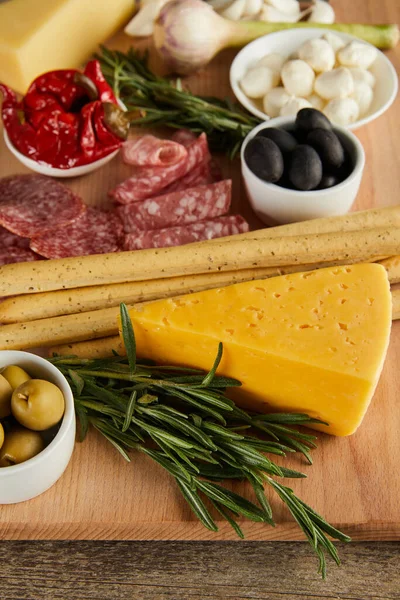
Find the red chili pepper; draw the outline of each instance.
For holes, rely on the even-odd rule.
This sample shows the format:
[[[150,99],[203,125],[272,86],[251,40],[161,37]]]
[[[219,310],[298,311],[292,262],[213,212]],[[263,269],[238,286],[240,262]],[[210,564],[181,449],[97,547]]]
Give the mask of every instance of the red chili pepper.
[[[126,131],[114,131],[104,110],[103,102],[119,111],[114,94],[102,74],[98,61],[90,61],[83,74],[75,70],[61,70],[45,73],[32,82],[25,97],[19,102],[14,92],[0,83],[0,90],[4,96],[2,109],[3,123],[12,143],[20,152],[40,162],[59,168],[65,169],[89,163],[109,154],[120,146],[126,137]]]

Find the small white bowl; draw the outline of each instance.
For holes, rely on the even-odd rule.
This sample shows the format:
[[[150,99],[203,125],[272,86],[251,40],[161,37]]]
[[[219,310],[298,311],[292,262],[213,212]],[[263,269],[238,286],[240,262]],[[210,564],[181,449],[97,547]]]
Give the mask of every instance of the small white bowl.
[[[96,170],[108,163],[119,152],[119,148],[106,156],[98,160],[85,165],[64,169],[55,168],[48,165],[42,164],[24,155],[17,150],[12,143],[6,131],[4,129],[4,138],[6,145],[12,154],[25,166],[31,170],[40,174],[57,178],[67,178],[78,177],[87,174]]]
[[[253,67],[258,60],[270,53],[278,53],[289,58],[302,44],[311,39],[321,37],[325,32],[330,31],[348,42],[356,40],[369,46],[371,45],[354,36],[332,30],[313,28],[295,29],[277,32],[263,36],[246,45],[237,55],[231,64],[230,73],[230,84],[237,99],[242,105],[254,115],[265,121],[271,118],[262,111],[262,102],[248,98],[242,90],[239,83],[249,68]],[[377,57],[370,70],[376,78],[376,84],[374,88],[374,96],[372,104],[367,114],[349,126],[348,129],[354,130],[374,120],[384,113],[391,105],[396,97],[398,89],[398,78],[395,70],[391,62],[382,52],[378,51]]]
[[[27,352],[17,351],[0,351],[0,369],[8,365],[18,365],[27,371],[30,375],[50,381],[60,388],[65,398],[65,412],[58,432],[49,445],[39,454],[25,462],[14,466],[0,468],[0,504],[11,504],[26,501],[39,495],[51,487],[61,476],[65,470],[70,460],[74,446],[75,440],[76,425],[73,395],[67,380],[57,368],[45,359]]]
[[[365,163],[365,155],[363,147],[357,137],[347,129],[333,126],[334,132],[338,134],[343,144],[349,153],[354,165],[352,173],[342,182],[335,186],[323,190],[301,191],[281,187],[276,184],[265,182],[254,174],[248,166],[244,158],[244,152],[248,142],[261,130],[267,127],[281,127],[285,129],[295,124],[295,117],[279,117],[260,124],[249,133],[242,144],[241,153],[241,164],[242,174],[250,203],[254,211],[260,219],[266,223],[271,225],[271,218],[277,224],[291,223],[316,218],[346,214],[351,207],[357,195],[361,181]]]

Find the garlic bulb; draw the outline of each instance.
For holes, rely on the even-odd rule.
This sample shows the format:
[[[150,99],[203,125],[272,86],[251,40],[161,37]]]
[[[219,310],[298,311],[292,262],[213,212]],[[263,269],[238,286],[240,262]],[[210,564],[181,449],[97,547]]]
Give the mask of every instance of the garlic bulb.
[[[372,88],[375,86],[376,80],[373,74],[368,70],[355,67],[356,68],[350,68],[349,70],[353,78],[354,84],[362,83],[366,84]]]
[[[327,2],[323,0],[314,0],[314,5],[312,6],[310,15],[308,19],[309,22],[322,23],[327,24],[331,24],[335,22],[335,13],[331,5]]]
[[[306,99],[311,105],[311,106],[317,110],[322,111],[326,103],[325,102],[321,97],[316,94],[312,94],[312,95],[306,98]]]
[[[373,90],[367,83],[359,82],[354,85],[354,90],[350,97],[354,99],[357,103],[359,108],[359,115],[362,116],[366,114],[370,108],[372,103],[373,97]]]
[[[269,117],[274,118],[279,116],[280,111],[283,107],[291,98],[283,87],[276,87],[268,92],[265,96],[263,100],[263,107],[264,111]]]
[[[234,0],[227,8],[220,12],[220,15],[225,18],[235,21],[239,21],[243,15],[246,7],[246,0]]]
[[[326,106],[323,111],[327,118],[337,125],[345,127],[355,122],[359,116],[359,107],[356,101],[352,98],[337,98],[330,101]]]
[[[249,17],[256,17],[260,12],[262,8],[263,4],[263,0],[246,0],[246,4],[244,12],[244,16]]]
[[[352,41],[344,47],[340,49],[337,56],[338,60],[343,66],[352,67],[357,67],[367,69],[370,67],[377,57],[377,50],[373,47],[363,43],[355,41]]]
[[[322,35],[322,39],[326,41],[330,44],[333,49],[335,53],[346,45],[342,38],[335,34],[329,31]]]
[[[312,69],[307,63],[301,60],[293,60],[286,63],[282,69],[281,76],[283,84],[286,90],[290,95],[304,97],[308,96],[312,94],[315,77],[314,71]]]
[[[299,49],[299,58],[307,63],[317,72],[329,71],[333,69],[336,59],[333,49],[327,41],[322,39],[311,39],[304,43]]]
[[[280,75],[282,68],[286,61],[285,57],[277,53],[271,53],[261,58],[256,64],[256,66],[264,66],[269,68],[276,72]]]
[[[341,67],[321,74],[316,79],[314,88],[317,94],[324,99],[328,100],[336,98],[343,98],[351,94],[354,89],[354,84],[352,76],[348,68]]]
[[[306,108],[312,108],[312,105],[304,98],[299,97],[295,97],[290,99],[280,110],[280,116],[295,116],[301,109]]]
[[[279,74],[267,67],[261,66],[249,70],[241,80],[240,84],[245,94],[250,98],[260,98],[264,96],[279,83]]]

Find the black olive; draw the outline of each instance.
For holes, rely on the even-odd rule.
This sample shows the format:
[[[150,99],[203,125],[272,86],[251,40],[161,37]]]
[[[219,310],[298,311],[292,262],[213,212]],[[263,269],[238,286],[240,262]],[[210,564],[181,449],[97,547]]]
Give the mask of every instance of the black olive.
[[[244,154],[245,160],[250,169],[256,176],[265,181],[275,183],[281,178],[284,170],[284,163],[282,154],[276,143],[269,139],[264,137],[255,137],[248,142]]]
[[[317,152],[310,145],[300,145],[292,152],[291,161],[289,172],[289,179],[296,189],[304,191],[312,190],[318,187],[322,178],[323,172],[322,162]]]
[[[291,153],[297,145],[296,139],[288,131],[278,128],[268,127],[263,129],[257,133],[257,136],[264,137],[270,139],[275,142],[283,154]]]
[[[307,144],[311,145],[317,152],[321,159],[324,169],[330,170],[333,169],[339,169],[343,164],[345,160],[345,154],[344,149],[337,135],[332,131],[321,129],[315,129],[308,134],[307,139]]]
[[[311,108],[305,108],[300,110],[297,114],[295,124],[299,131],[304,131],[308,132],[318,128],[318,129],[331,130],[332,126],[328,118],[321,112],[315,109]]]
[[[324,174],[322,178],[318,187],[318,189],[325,189],[330,188],[340,183],[340,179],[336,176],[332,174]]]

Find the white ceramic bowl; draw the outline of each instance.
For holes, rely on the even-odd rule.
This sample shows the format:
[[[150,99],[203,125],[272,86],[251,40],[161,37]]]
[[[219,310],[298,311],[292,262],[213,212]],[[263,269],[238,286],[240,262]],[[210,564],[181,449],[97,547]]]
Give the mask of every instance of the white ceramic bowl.
[[[310,219],[344,214],[348,212],[356,197],[360,186],[365,163],[365,155],[363,147],[357,137],[347,129],[335,126],[333,128],[348,151],[355,167],[349,177],[336,186],[322,190],[300,191],[285,188],[278,185],[266,182],[256,176],[249,168],[244,158],[244,152],[248,142],[261,130],[267,127],[276,127],[289,128],[294,125],[295,117],[280,117],[262,123],[253,129],[244,140],[241,150],[241,164],[242,174],[250,203],[257,216],[267,224],[271,224],[271,220],[279,224],[296,222]]]
[[[276,52],[288,57],[297,50],[304,43],[310,39],[321,37],[326,30],[315,28],[298,28],[269,34],[259,38],[245,46],[237,55],[232,63],[230,70],[230,83],[237,100],[254,115],[265,121],[270,119],[263,111],[261,102],[248,98],[241,89],[239,82],[245,74],[256,62],[267,54]],[[348,128],[354,130],[372,121],[384,113],[391,105],[396,97],[398,89],[398,77],[392,64],[382,52],[378,51],[377,58],[370,70],[376,78],[376,84],[374,88],[374,96],[372,104],[367,114],[352,124]],[[354,40],[361,41],[359,38],[332,30],[332,32],[347,42]]]
[[[106,156],[98,160],[88,164],[68,169],[61,169],[42,164],[22,154],[15,148],[4,129],[4,138],[6,145],[12,154],[25,166],[31,170],[40,174],[57,178],[67,178],[78,177],[94,171],[111,161],[113,157],[117,155],[119,148]]]
[[[73,396],[70,387],[65,378],[57,368],[43,358],[27,352],[17,351],[0,351],[0,369],[8,365],[18,365],[27,371],[30,375],[50,381],[59,387],[63,393],[65,400],[65,413],[58,432],[49,445],[40,453],[28,461],[14,466],[0,468],[0,504],[11,504],[31,499],[46,491],[59,479],[65,470],[70,460],[75,442],[76,425]]]

